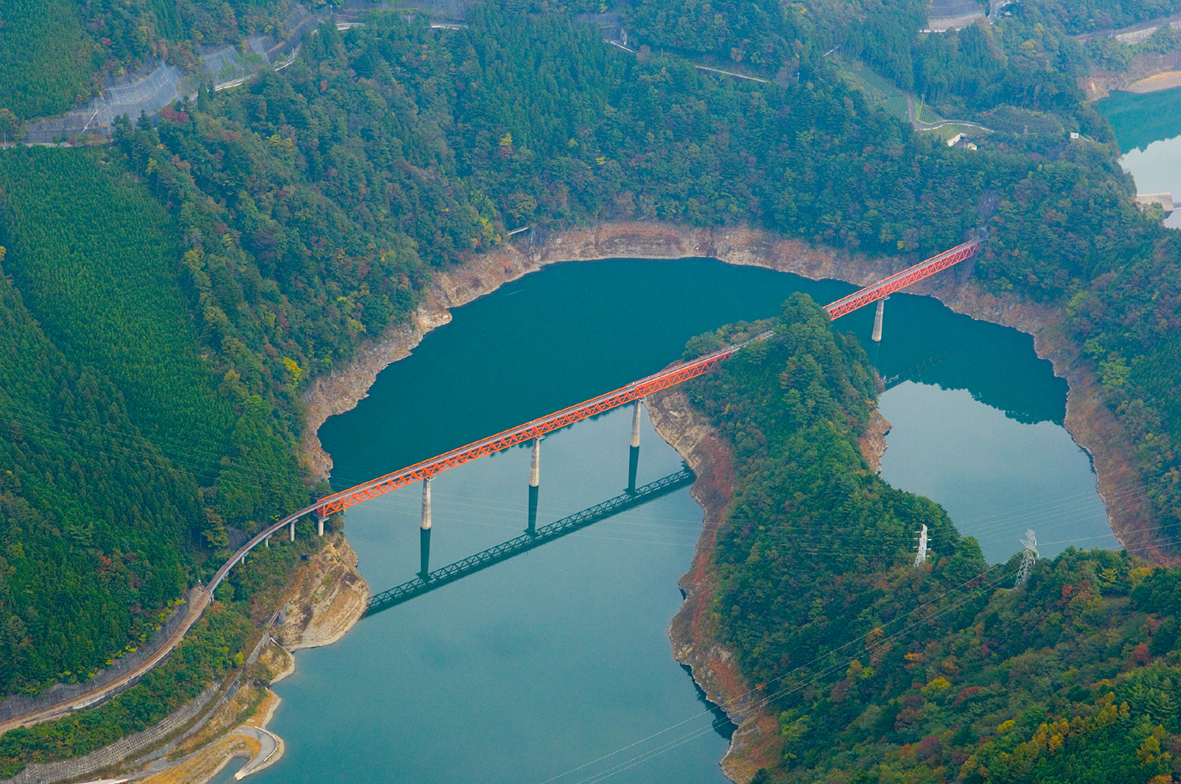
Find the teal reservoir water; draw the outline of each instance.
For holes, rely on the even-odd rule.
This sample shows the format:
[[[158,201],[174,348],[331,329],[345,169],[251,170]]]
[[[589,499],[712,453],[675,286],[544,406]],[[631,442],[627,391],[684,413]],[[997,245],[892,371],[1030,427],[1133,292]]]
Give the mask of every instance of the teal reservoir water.
[[[1181,88],[1143,95],[1117,92],[1110,98],[1098,102],[1094,105],[1111,123],[1122,151],[1121,166],[1134,177],[1138,193],[1170,193],[1181,203]],[[1181,228],[1181,210],[1166,219],[1165,225],[1174,228]]]
[[[275,688],[285,701],[270,727],[288,741],[286,758],[257,777],[261,782],[406,782],[660,783],[721,784],[718,766],[731,730],[675,661],[665,632],[681,601],[676,581],[688,568],[701,527],[701,511],[684,488],[366,619],[335,646],[298,653],[298,673]],[[426,336],[412,356],[387,368],[355,410],[327,421],[319,435],[335,462],[332,482],[339,488],[379,475],[625,384],[678,359],[686,339],[726,323],[774,316],[789,293],[802,290],[824,303],[854,288],[700,258],[679,261],[619,260],[550,266],[454,312],[454,322]],[[965,533],[977,532],[993,561],[1009,557],[1027,526],[1036,528],[1048,554],[1074,540],[1086,546],[1113,546],[1087,459],[1062,430],[1066,387],[1034,354],[1030,337],[953,314],[931,299],[896,295],[887,304],[885,338],[880,346],[864,341],[888,385],[881,408],[894,425],[882,474],[902,488],[923,490],[949,508]],[[529,450],[524,445],[443,473],[433,483],[432,569],[517,537],[527,525]],[[621,408],[559,431],[542,441],[538,526],[617,497],[627,484],[631,410]],[[411,580],[420,569],[420,488],[413,485],[349,510],[346,531],[374,593]],[[678,454],[656,437],[645,417],[638,482],[651,482],[681,469]],[[840,320],[839,327],[868,339],[873,315],[871,308]],[[1051,517],[1047,505],[1055,501],[1074,510],[1069,518]]]

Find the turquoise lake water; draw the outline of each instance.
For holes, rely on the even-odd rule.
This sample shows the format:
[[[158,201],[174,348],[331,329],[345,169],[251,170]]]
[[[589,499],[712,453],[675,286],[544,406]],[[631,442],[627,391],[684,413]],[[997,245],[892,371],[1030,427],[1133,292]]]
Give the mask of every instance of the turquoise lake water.
[[[1110,98],[1097,102],[1095,106],[1111,123],[1123,154],[1121,164],[1135,179],[1138,193],[1170,193],[1181,204],[1181,88],[1143,95],[1116,92]],[[1181,228],[1181,212],[1174,212],[1164,223],[1171,228]]]
[[[729,730],[673,658],[666,627],[682,601],[676,582],[689,566],[701,525],[701,510],[684,489],[362,621],[339,644],[297,654],[298,673],[275,688],[284,701],[270,727],[289,744],[285,759],[254,778],[262,782],[346,782],[587,784],[596,781],[717,784]],[[329,420],[319,433],[335,464],[332,483],[339,488],[379,475],[627,383],[677,360],[687,338],[726,323],[772,316],[789,293],[802,290],[825,303],[854,288],[700,258],[677,261],[625,260],[553,265],[454,312],[454,322],[428,335],[412,356],[386,369],[357,409]],[[1114,546],[1087,457],[1062,429],[1067,385],[1035,356],[1029,336],[953,314],[933,299],[902,295],[889,299],[881,346],[869,343],[872,308],[837,322],[861,337],[888,384],[880,409],[893,425],[881,473],[888,481],[943,503],[964,533],[977,535],[991,562],[1018,552],[1025,528],[1035,528],[1045,556],[1068,546]],[[529,450],[520,446],[439,475],[433,485],[432,569],[519,535],[526,526]],[[558,432],[543,440],[538,526],[617,496],[626,487],[631,411],[621,408]],[[412,579],[419,568],[419,488],[416,484],[349,510],[345,530],[374,593]],[[680,470],[678,454],[656,437],[645,416],[639,475],[641,485]]]

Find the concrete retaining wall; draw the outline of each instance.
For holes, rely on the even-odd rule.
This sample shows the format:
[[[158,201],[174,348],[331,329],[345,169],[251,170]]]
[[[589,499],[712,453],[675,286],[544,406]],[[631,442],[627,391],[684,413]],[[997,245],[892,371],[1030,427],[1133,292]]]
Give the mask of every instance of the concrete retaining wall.
[[[0,782],[0,784],[52,784],[88,775],[121,762],[131,756],[159,742],[197,717],[217,695],[221,683],[214,683],[201,692],[197,697],[155,725],[83,757],[44,764],[37,763],[31,764],[17,776]]]

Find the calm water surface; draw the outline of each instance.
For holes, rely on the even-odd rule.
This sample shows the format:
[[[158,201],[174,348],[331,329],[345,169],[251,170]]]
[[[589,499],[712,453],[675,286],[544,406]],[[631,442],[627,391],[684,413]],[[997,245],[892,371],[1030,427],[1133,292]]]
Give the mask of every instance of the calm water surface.
[[[1116,92],[1111,98],[1095,103],[1096,108],[1108,118],[1114,130],[1122,152],[1121,165],[1135,178],[1138,193],[1170,193],[1181,203],[1181,90],[1175,89],[1144,95]],[[1165,225],[1174,228],[1181,228],[1181,210],[1166,218]]]
[[[689,564],[701,523],[701,511],[684,489],[365,620],[335,646],[299,653],[297,674],[276,687],[284,702],[271,727],[288,741],[286,758],[256,778],[268,782],[527,782],[723,782],[717,766],[729,733],[672,656],[665,629],[682,601],[676,583]],[[345,487],[630,382],[677,359],[688,337],[733,321],[773,316],[788,294],[801,289],[823,303],[852,291],[851,286],[696,259],[679,261],[620,260],[552,266],[454,312],[454,322],[428,335],[413,356],[386,369],[356,410],[328,421],[320,435],[336,464],[332,481]],[[893,426],[882,475],[898,486],[926,493],[949,509],[962,531],[978,535],[991,561],[1009,557],[1026,527],[1034,527],[1050,555],[1074,540],[1085,546],[1113,546],[1087,459],[1062,430],[1066,386],[1034,355],[1030,337],[955,315],[930,299],[897,295],[888,302],[883,344],[866,346],[890,386],[880,402]],[[432,569],[519,535],[526,525],[529,449],[519,447],[442,474],[433,483]],[[630,410],[616,410],[553,434],[543,442],[539,526],[618,495],[626,485]],[[375,593],[413,578],[419,566],[419,487],[414,485],[348,511],[347,533]],[[681,461],[652,431],[645,417],[639,474],[641,484],[678,471]],[[838,323],[867,338],[873,313],[866,310]]]

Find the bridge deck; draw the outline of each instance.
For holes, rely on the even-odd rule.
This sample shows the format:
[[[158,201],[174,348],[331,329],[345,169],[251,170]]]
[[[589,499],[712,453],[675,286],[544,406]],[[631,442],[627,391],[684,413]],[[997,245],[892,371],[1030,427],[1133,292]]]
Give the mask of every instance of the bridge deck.
[[[681,471],[613,498],[536,530],[534,534],[524,534],[429,573],[425,579],[421,576],[371,597],[365,615],[372,615],[438,588],[588,526],[642,505],[692,484],[696,476],[684,466]]]
[[[883,298],[912,284],[975,255],[983,242],[979,239],[974,239],[921,262],[825,306],[824,310],[828,313],[830,319],[834,320],[859,308]]]
[[[424,461],[325,498],[317,505],[322,514],[330,514],[478,458],[530,440],[594,415],[642,398],[653,393],[706,373],[717,364],[735,353],[747,343],[742,343],[665,370],[598,397]],[[771,333],[767,332],[752,340],[766,339]]]

